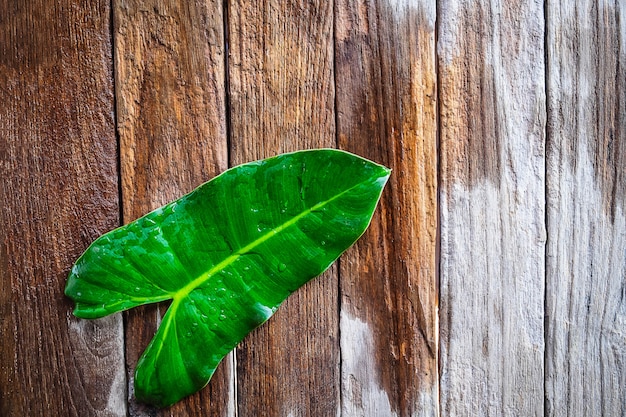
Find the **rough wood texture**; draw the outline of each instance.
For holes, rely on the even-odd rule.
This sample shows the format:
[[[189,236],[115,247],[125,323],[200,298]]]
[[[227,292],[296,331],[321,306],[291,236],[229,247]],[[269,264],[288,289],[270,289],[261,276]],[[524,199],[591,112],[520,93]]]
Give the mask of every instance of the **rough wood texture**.
[[[0,1],[0,267],[0,415],[37,416],[403,416],[626,416],[626,7],[623,1],[498,0],[467,2],[456,0],[264,0],[259,2],[204,0]],[[392,176],[367,234],[330,271],[290,297],[270,322],[252,333],[222,365],[208,387],[171,408],[158,411],[135,402],[132,390],[134,368],[168,305],[140,307],[126,314],[126,339],[121,314],[99,321],[76,320],[62,292],[70,265],[96,236],[178,197],[232,165],[292,150],[338,146],[392,167]]]
[[[117,117],[120,140],[123,211],[124,222],[129,222],[155,208],[181,196],[227,168],[227,147],[225,115],[223,14],[221,2],[196,0],[183,2],[164,0],[137,1],[131,0],[115,0],[115,53]],[[136,403],[132,397],[133,374],[137,360],[153,336],[167,305],[134,309],[127,314],[126,345],[131,415],[214,416],[233,415],[234,401],[232,360],[228,359],[222,363],[209,387],[171,408],[160,412]]]
[[[85,322],[71,316],[72,305],[63,295],[66,277],[74,260],[98,234],[119,225],[116,161],[117,157],[113,115],[113,91],[109,3],[105,1],[83,2],[63,0],[57,2],[41,1],[0,2],[0,201],[0,336],[0,416],[48,416],[61,414],[71,416],[126,416],[122,319],[120,314],[104,320]]]
[[[337,0],[336,5],[336,65],[339,147],[367,157],[391,167],[393,172],[373,221],[366,233],[340,261],[341,297],[342,410],[344,416],[438,416],[437,269],[436,265],[437,197],[435,31],[435,1],[407,2]]]
[[[548,176],[547,317],[546,384],[547,416],[626,416],[626,260],[626,21],[626,8],[622,2],[579,2],[573,3],[550,1],[547,9],[548,23]]]
[[[230,122],[232,127],[231,144],[231,164],[237,164],[293,150],[335,146],[333,67],[333,11],[331,2],[317,1],[287,1],[268,0],[259,2],[233,1],[228,5]],[[241,416],[265,415],[272,416],[328,416],[337,414],[339,407],[339,365],[337,272],[334,266],[330,271],[310,283],[289,298],[270,321],[251,334],[237,350],[238,412]]]
[[[460,1],[441,1],[438,8],[441,150],[441,335],[441,411],[443,415],[518,416],[539,416],[544,414],[544,318],[545,172],[544,144],[545,140],[544,17],[543,3],[538,1],[484,1],[468,5]]]

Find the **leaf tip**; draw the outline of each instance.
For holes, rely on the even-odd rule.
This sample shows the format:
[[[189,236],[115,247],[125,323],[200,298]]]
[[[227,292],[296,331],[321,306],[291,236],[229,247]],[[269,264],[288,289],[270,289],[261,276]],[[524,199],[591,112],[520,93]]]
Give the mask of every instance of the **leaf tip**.
[[[382,190],[388,181],[391,175],[392,171],[392,169],[387,167],[383,165],[377,165],[380,169],[380,174],[376,180],[376,182],[380,187],[381,191]]]

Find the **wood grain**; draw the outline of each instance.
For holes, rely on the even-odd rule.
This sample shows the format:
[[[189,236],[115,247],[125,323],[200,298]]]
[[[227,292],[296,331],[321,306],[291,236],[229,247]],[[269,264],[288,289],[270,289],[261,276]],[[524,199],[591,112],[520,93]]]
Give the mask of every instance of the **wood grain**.
[[[391,167],[393,172],[371,225],[365,234],[340,261],[341,294],[342,410],[344,416],[438,416],[437,270],[436,257],[437,213],[437,135],[435,51],[435,1],[407,2],[337,0],[336,5],[336,83],[339,146]]]
[[[530,0],[465,2],[456,0],[265,0],[258,2],[205,0],[19,1],[0,0],[0,281],[0,416],[147,416],[601,416],[626,416],[626,10],[621,0],[567,2]],[[168,304],[144,307],[97,321],[75,320],[63,291],[68,270],[83,250],[100,234],[175,199],[232,165],[295,150],[338,146],[394,168],[369,230],[332,269],[290,297],[269,322],[252,333],[223,363],[207,388],[164,411],[136,403],[132,390],[134,366],[155,332]]]
[[[540,1],[496,1],[468,4],[458,1],[443,1],[438,4],[438,48],[440,89],[441,197],[441,327],[441,411],[443,415],[518,416],[539,416],[544,414],[544,385],[545,195],[545,116],[544,8]]]
[[[119,225],[117,156],[114,120],[112,57],[109,1],[95,1],[86,3],[64,0],[55,2],[28,0],[18,2],[0,1],[0,179],[0,329],[0,416],[48,416],[61,414],[71,416],[126,416],[122,315],[95,321],[78,320],[71,315],[72,304],[63,294],[66,277],[73,262],[97,235]]]
[[[114,5],[115,27],[115,58],[117,117],[120,140],[123,212],[124,222],[129,222],[153,209],[181,196],[227,168],[227,146],[225,112],[225,53],[222,3],[218,1],[196,1],[181,2],[165,0],[136,1],[132,0],[115,0]],[[133,372],[138,359],[155,332],[167,306],[161,305],[131,310],[126,317],[126,357],[128,369],[131,415],[215,416],[234,415],[233,367],[230,357],[222,363],[208,388],[168,409],[160,412],[137,403],[132,397]]]
[[[547,150],[548,196],[547,297],[546,382],[547,416],[626,416],[626,279],[626,80],[624,73],[626,66],[626,8],[622,2],[584,2],[568,3],[549,1],[547,10],[548,20],[548,146]]]
[[[333,3],[320,1],[287,1],[267,0],[256,2],[233,1],[228,4],[230,121],[231,125],[231,164],[237,164],[299,149],[335,147],[333,56]],[[241,416],[265,415],[270,416],[336,416],[339,408],[339,364],[337,270],[333,267],[287,299],[272,319],[245,339],[237,350],[238,412]]]

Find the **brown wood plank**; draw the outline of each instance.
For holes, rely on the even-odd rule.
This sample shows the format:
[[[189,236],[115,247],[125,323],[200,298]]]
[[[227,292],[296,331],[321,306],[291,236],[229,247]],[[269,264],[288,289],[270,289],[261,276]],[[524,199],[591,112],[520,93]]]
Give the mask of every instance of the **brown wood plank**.
[[[151,210],[181,196],[225,169],[227,165],[227,147],[225,111],[223,13],[221,1],[119,0],[114,2],[116,92],[121,155],[123,222],[129,222]],[[234,415],[232,360],[226,359],[220,366],[208,387],[168,409],[158,411],[130,399],[130,415],[215,416]],[[161,317],[166,312],[166,305],[141,307],[128,312],[126,327],[127,338],[126,351],[131,396],[134,370],[139,357],[155,333]]]
[[[83,2],[66,0],[50,1],[25,0],[17,2],[0,1],[0,197],[3,207],[0,213],[0,402],[0,416],[126,416],[122,315],[95,321],[78,320],[71,315],[72,303],[62,295],[71,264],[94,238],[119,224],[117,157],[117,145],[115,137],[110,9],[108,1]]]
[[[231,164],[237,164],[293,150],[335,146],[333,67],[333,17],[332,2],[314,1],[288,1],[267,0],[257,2],[233,1],[228,4],[229,61],[231,137]],[[237,350],[238,412],[240,416],[323,416],[336,415],[339,407],[339,370],[337,272],[334,266],[330,271],[310,283],[289,298],[271,320],[247,337]]]
[[[342,412],[346,416],[438,416],[437,274],[436,255],[437,217],[437,139],[435,41],[435,1],[336,0],[336,83],[339,146],[391,167],[393,171],[379,207],[367,232],[340,261],[341,293]]]
[[[456,0],[438,2],[438,48],[440,103],[441,186],[440,190],[441,230],[440,332],[441,352],[441,411],[443,415],[520,416],[539,416],[544,414],[544,385],[545,195],[545,111],[544,4],[537,1],[483,1],[470,3]]]
[[[548,35],[548,145],[547,149],[548,195],[547,297],[546,382],[547,416],[626,416],[626,211],[626,6],[621,1],[579,2],[549,1],[547,9]]]

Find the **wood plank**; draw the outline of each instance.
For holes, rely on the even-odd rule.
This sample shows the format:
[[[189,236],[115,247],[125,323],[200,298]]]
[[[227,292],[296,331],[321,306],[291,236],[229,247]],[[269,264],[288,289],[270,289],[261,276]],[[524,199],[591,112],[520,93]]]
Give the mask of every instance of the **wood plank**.
[[[0,192],[3,208],[0,212],[0,410],[1,416],[39,416],[63,414],[70,416],[126,416],[122,315],[96,321],[78,320],[71,315],[72,304],[63,294],[67,275],[74,261],[98,235],[119,225],[117,158],[117,146],[115,137],[110,9],[108,1],[81,2],[68,0],[50,1],[25,0],[18,2],[0,1]]]
[[[546,384],[547,416],[626,416],[626,249],[626,80],[624,73],[626,66],[626,5],[618,1],[584,2],[563,2],[549,1],[547,9],[548,27],[548,145],[547,149],[548,195],[547,297]]]
[[[436,255],[437,221],[437,135],[435,49],[435,1],[336,0],[336,76],[339,146],[389,166],[393,172],[374,218],[367,232],[340,262],[341,296],[342,410],[345,416],[438,416],[437,271]]]
[[[225,112],[224,28],[222,1],[118,0],[114,2],[115,30],[115,60],[118,125],[120,138],[123,209],[123,222],[129,222],[151,210],[183,195],[227,168],[227,146]],[[130,415],[217,416],[234,415],[234,392],[232,359],[228,358],[221,364],[208,387],[191,397],[166,410],[158,411],[130,399]],[[130,382],[129,391],[132,397],[132,381],[137,360],[155,333],[167,305],[134,309],[127,314],[126,330],[127,334],[126,356]]]
[[[443,415],[538,416],[544,413],[544,368],[545,206],[545,126],[544,5],[538,1],[486,1],[469,3],[453,0],[438,2],[438,53],[440,89],[441,201],[441,279],[440,283],[441,405]]]
[[[231,161],[233,165],[293,150],[335,146],[333,67],[333,17],[332,2],[299,0],[287,2],[266,0],[257,2],[233,1],[228,4],[230,118],[232,127],[231,146]],[[339,408],[339,368],[337,272],[335,267],[310,283],[287,299],[272,319],[248,336],[237,350],[238,386],[238,413],[242,416],[264,415],[271,416],[321,416],[336,415]]]

